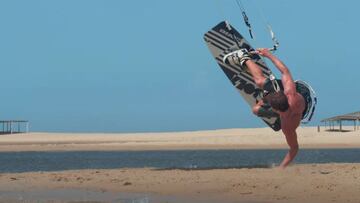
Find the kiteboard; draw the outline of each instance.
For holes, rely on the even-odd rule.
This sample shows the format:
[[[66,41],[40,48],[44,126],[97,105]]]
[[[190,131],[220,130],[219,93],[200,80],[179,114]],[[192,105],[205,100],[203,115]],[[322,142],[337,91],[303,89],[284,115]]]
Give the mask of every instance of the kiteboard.
[[[234,50],[238,49],[245,48],[249,51],[255,51],[242,35],[233,27],[228,23],[229,22],[224,21],[214,27],[204,34],[204,39],[208,47],[220,68],[221,68],[234,87],[235,87],[251,108],[252,109],[254,105],[263,98],[263,90],[258,87],[252,77],[252,75],[239,65],[234,65],[224,64],[223,59],[224,55]],[[271,71],[267,66],[260,56],[256,54],[251,54],[250,56],[254,62],[260,66],[265,77],[274,80],[273,75]],[[279,131],[281,129],[281,125],[279,116],[269,117],[260,117],[265,123],[275,131]]]

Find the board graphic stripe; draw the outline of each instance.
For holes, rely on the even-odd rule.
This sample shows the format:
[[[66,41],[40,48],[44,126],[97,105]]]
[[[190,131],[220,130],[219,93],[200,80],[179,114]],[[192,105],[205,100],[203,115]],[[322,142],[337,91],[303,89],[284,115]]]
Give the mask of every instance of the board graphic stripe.
[[[237,74],[241,73],[235,68],[231,66],[226,65],[228,64],[223,64],[222,62],[218,62],[218,63],[220,66],[224,66],[225,68],[230,70]]]
[[[235,47],[231,44],[229,44],[221,38],[217,36],[210,33],[207,33],[206,35],[217,41],[226,47],[226,50],[228,50],[232,47]]]
[[[229,45],[225,44],[224,41],[220,41],[217,37],[216,39],[216,35],[215,37],[211,36],[207,33],[206,32],[205,36],[210,39],[216,42],[224,47],[229,48]]]
[[[236,66],[232,66],[228,64],[224,64],[227,66],[229,66],[233,69],[238,70],[235,72],[239,72],[243,71],[241,69],[241,67]],[[209,39],[206,39],[211,42],[211,44],[222,50],[223,51],[225,50],[222,48],[219,47],[221,46],[216,46],[217,44],[215,43]],[[217,57],[216,56],[216,60],[220,63],[224,63],[222,61],[222,57],[221,59]],[[250,74],[246,72],[246,74],[248,74],[247,78],[248,77],[252,77],[251,74]],[[221,57],[222,56],[223,58],[223,55],[222,54],[218,55]]]
[[[251,73],[247,72],[248,71],[243,71],[240,65],[235,66],[238,67],[236,68],[240,70],[238,71],[245,72],[249,77],[253,78],[252,77]],[[219,56],[221,59],[225,56],[221,54]],[[226,65],[231,65],[229,64],[228,64]],[[262,70],[263,72],[265,71],[263,70]]]
[[[221,64],[225,66],[228,66],[238,71],[236,72],[245,76],[243,77],[246,77],[250,80],[255,84],[254,80],[252,79],[252,75],[249,73],[245,71],[243,71],[237,67],[235,65],[235,67],[231,65],[223,63],[222,60],[223,59],[216,58],[217,62],[218,60],[219,65]]]
[[[240,33],[236,33],[235,36],[236,34],[241,36],[240,40],[232,38],[217,30],[213,29],[208,32],[212,32],[212,31],[217,33],[222,36],[231,41],[234,42],[233,46],[237,46],[237,42],[236,44],[237,41],[238,43],[240,46],[240,47],[244,46],[244,43],[247,47],[248,42],[246,41],[244,37],[242,37]],[[234,28],[232,26],[231,27],[234,31]],[[250,50],[248,51],[250,51],[254,50],[252,49]]]
[[[237,70],[237,72],[242,72],[241,67],[233,66],[226,64],[224,65],[229,66],[233,69]],[[246,74],[242,74],[247,76],[247,78],[252,78],[252,75],[250,73],[246,72],[244,73]],[[216,58],[220,63],[223,63],[222,60],[223,55],[222,54],[219,55],[221,58],[222,59]],[[223,48],[219,48],[219,46],[215,46],[217,47],[223,51],[225,50]],[[208,39],[209,41],[215,45],[216,44],[212,41]],[[251,81],[253,81],[252,79]]]
[[[228,48],[226,45],[225,47],[218,43],[212,39],[209,38],[205,36],[205,39],[213,44],[216,44],[217,46],[221,51],[221,52],[225,53],[225,50],[229,49]]]
[[[234,39],[222,33],[218,30],[213,29],[211,30],[220,34],[225,37],[225,38],[229,40],[234,41]]]
[[[240,78],[244,80],[248,83],[250,83],[255,84],[253,80],[252,79],[245,76],[241,73],[233,72],[236,73],[236,74],[244,77]],[[223,69],[226,69],[231,70],[229,69],[225,66],[221,64],[218,65]],[[233,71],[232,69],[231,71]]]
[[[209,30],[211,31],[207,32],[218,37],[225,41],[225,42],[231,46],[235,46],[236,44],[233,40],[229,40],[223,37],[225,36],[223,35],[218,32],[212,31],[214,30]]]
[[[233,72],[234,75],[237,75],[239,73],[237,71],[230,67],[222,66],[224,65],[219,64],[220,68],[224,70],[225,72],[225,70],[229,70],[229,71]]]
[[[245,72],[241,70],[237,70],[239,69],[235,67],[228,64],[223,63],[221,59],[217,58],[215,59],[217,60],[219,65],[221,65],[225,67],[229,67],[237,71],[236,72],[236,73],[241,75],[245,77],[255,85],[255,83],[254,79],[253,79],[251,74],[245,71]]]
[[[242,71],[241,67],[237,66],[232,66],[234,65],[224,63],[223,60],[223,58],[220,54],[217,58],[216,56],[216,60],[217,60],[221,63],[231,67],[237,70],[239,71],[237,72],[242,72]]]
[[[239,46],[236,44],[239,44],[241,48],[241,45],[242,47],[245,42],[245,40],[241,39],[240,41],[238,40],[235,41],[235,39],[230,38],[222,33],[218,31],[214,30],[211,30],[219,34],[229,40],[235,43],[231,46]],[[236,43],[237,42],[239,43]]]
[[[224,45],[227,43],[224,39],[216,35],[212,34],[212,37],[211,39],[216,40],[218,42],[223,44]],[[225,52],[225,50],[229,50],[230,48],[236,46],[235,41],[233,44],[229,44],[225,46],[226,48],[221,51]],[[207,32],[209,33],[206,33],[205,36],[209,37],[209,35],[207,35],[212,33]]]
[[[222,47],[220,48],[219,49],[223,52],[225,52],[226,48],[227,49],[229,48],[227,46],[223,47],[215,42],[214,40],[207,37],[207,36],[203,37],[209,42],[212,44],[216,44],[217,46],[218,47]]]
[[[206,37],[203,38],[206,40],[209,44],[210,42],[210,45],[214,46],[223,51],[226,49],[217,44],[213,41]]]
[[[267,72],[269,72],[269,69],[265,66],[257,61],[259,61],[259,59],[255,59],[255,63],[259,65],[261,68],[263,73],[267,76],[271,75]],[[215,40],[223,45],[224,45],[224,41],[220,41],[224,39],[218,38],[216,39],[218,40],[211,38],[211,39]],[[240,40],[242,41],[238,43],[241,45],[246,42],[244,41],[246,40]],[[230,46],[226,46],[225,45],[226,49],[222,49],[222,51],[226,51],[225,50],[230,48]],[[208,33],[207,33],[204,35],[210,38],[208,34],[207,36]]]

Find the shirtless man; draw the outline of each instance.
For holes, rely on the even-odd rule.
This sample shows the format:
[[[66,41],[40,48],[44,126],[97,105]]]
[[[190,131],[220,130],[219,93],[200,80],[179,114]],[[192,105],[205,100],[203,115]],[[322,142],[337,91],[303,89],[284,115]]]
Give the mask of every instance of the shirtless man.
[[[287,167],[295,157],[299,148],[297,137],[296,129],[300,124],[301,118],[306,105],[303,96],[296,91],[296,86],[289,70],[282,62],[267,49],[262,48],[257,50],[256,53],[269,59],[277,68],[281,73],[281,79],[284,89],[283,91],[276,92],[270,80],[265,78],[260,67],[250,59],[248,51],[245,49],[238,50],[225,55],[224,60],[225,63],[234,65],[235,64],[243,66],[245,65],[252,76],[257,86],[270,93],[266,96],[253,107],[253,113],[257,115],[257,116],[270,117],[277,114],[280,116],[281,124],[281,128],[286,138],[287,143],[290,148],[287,154],[280,165],[281,169]]]

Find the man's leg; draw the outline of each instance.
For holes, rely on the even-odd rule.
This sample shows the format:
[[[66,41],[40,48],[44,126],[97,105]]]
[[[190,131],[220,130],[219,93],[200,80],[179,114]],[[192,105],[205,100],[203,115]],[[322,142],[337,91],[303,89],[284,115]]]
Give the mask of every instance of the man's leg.
[[[231,65],[241,65],[244,70],[246,65],[255,82],[258,87],[263,88],[266,79],[263,74],[261,69],[256,63],[252,61],[249,53],[248,50],[244,49],[240,49],[229,53],[224,56],[223,61],[225,63]]]
[[[232,65],[241,65],[244,70],[246,65],[247,71],[251,74],[257,86],[262,89],[267,91],[268,92],[274,92],[274,88],[271,81],[263,75],[263,73],[261,67],[254,62],[249,55],[248,51],[246,49],[242,49],[235,51],[228,54],[224,56],[223,61],[224,63]],[[270,105],[266,103],[264,103],[264,100],[260,100],[252,109],[254,114],[261,117],[266,117],[268,118],[278,116],[276,115],[279,115],[272,111]]]
[[[246,67],[247,65],[248,70],[251,74],[252,75],[255,82],[257,86],[263,89],[265,83],[267,78],[265,78],[260,67],[253,61],[251,60],[247,60],[245,63]]]
[[[249,52],[245,49],[241,49],[234,51],[227,54],[223,57],[223,62],[230,65],[239,65],[244,69],[245,69],[245,65],[252,76],[254,80],[256,85],[260,88],[267,91],[268,92],[272,92],[275,90],[271,81],[265,77],[264,76],[262,70],[259,65],[258,65],[253,61],[251,59]]]

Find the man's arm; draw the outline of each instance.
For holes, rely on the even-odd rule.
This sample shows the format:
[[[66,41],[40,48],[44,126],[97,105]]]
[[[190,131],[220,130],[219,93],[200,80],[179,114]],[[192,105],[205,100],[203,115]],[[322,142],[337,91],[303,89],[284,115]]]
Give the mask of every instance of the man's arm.
[[[295,94],[296,92],[296,87],[289,70],[284,63],[275,56],[271,54],[271,52],[267,49],[258,49],[257,52],[259,54],[262,56],[267,57],[277,68],[281,73],[282,75],[282,81],[284,88],[284,93],[287,94]]]
[[[285,133],[286,139],[286,140],[290,148],[288,152],[284,158],[281,164],[280,165],[281,168],[284,168],[288,166],[295,157],[296,156],[299,149],[299,146],[297,140],[297,135],[295,131],[291,132],[287,132],[283,130],[284,135]]]

